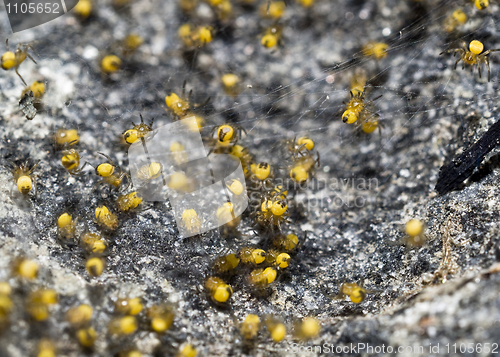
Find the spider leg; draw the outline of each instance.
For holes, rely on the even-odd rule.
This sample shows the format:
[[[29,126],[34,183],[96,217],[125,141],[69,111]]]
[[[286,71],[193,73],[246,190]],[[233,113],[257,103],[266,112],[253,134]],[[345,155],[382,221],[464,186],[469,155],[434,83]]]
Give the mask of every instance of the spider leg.
[[[478,67],[479,78],[481,78],[481,67],[479,63],[477,67]]]
[[[131,120],[132,127],[135,127],[137,125],[132,121]],[[125,134],[125,132],[126,132],[131,129],[127,129],[121,134]]]
[[[455,63],[454,68],[455,71],[457,67],[457,66],[461,59],[460,57]]]
[[[104,154],[104,153],[99,152],[97,153],[105,157],[113,166],[117,166],[111,159],[108,155]]]
[[[487,67],[488,71],[488,82],[490,82],[491,73],[490,72],[489,58],[487,57],[485,57],[485,63]]]
[[[500,49],[490,49],[490,50],[483,52],[485,53],[480,54],[479,58],[480,57],[485,57],[491,53],[494,52],[499,52],[500,50]]]
[[[82,172],[83,166],[82,168],[78,168],[71,172],[72,171],[68,171],[71,175],[80,177],[83,176],[84,173]]]
[[[440,53],[439,55],[441,55],[445,53],[455,52],[454,53],[454,57],[458,51],[459,53],[460,51],[461,56],[465,51],[465,50],[461,48],[456,48],[452,49],[446,50]]]
[[[20,74],[19,74],[18,70],[18,66],[16,66],[15,69],[16,74],[17,74],[22,81],[25,86],[27,86],[27,84]]]
[[[181,97],[184,98],[185,98],[185,92],[186,84],[186,80],[183,81],[182,90]]]
[[[37,63],[34,59],[30,54],[26,53],[27,57],[31,59],[36,65]]]
[[[28,174],[30,174],[35,170],[38,165],[40,161],[39,159],[29,171]]]
[[[366,104],[372,103],[377,100],[381,98],[383,95],[381,95],[375,98]]]
[[[95,183],[93,187],[93,191],[94,191],[100,188],[101,186],[106,185],[106,182],[104,180],[100,180],[100,181]]]
[[[126,189],[120,190],[123,192],[127,190],[130,186],[131,182],[129,175],[125,173],[123,173],[123,176],[122,181],[124,177],[125,179],[126,177],[127,185],[125,188]]]
[[[79,169],[77,170],[79,171],[83,171],[84,168],[88,165],[92,167],[92,165],[88,162],[86,161],[83,166]]]

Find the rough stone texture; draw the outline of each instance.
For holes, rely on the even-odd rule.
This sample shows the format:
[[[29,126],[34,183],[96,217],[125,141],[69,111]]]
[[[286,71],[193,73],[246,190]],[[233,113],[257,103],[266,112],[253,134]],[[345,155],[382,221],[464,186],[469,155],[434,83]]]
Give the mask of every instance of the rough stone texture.
[[[215,25],[214,15],[205,3],[191,16],[199,23],[212,23],[216,31],[214,41],[190,59],[185,59],[176,30],[188,18],[180,12],[175,2],[137,0],[124,10],[116,11],[108,1],[100,1],[93,17],[84,23],[69,14],[41,27],[10,36],[7,22],[2,21],[2,37],[8,36],[11,44],[36,40],[37,65],[26,60],[18,70],[28,83],[40,78],[48,81],[44,111],[28,122],[17,107],[23,85],[13,71],[3,72],[0,78],[0,111],[3,163],[26,158],[40,160],[37,197],[26,198],[17,193],[7,169],[0,170],[0,280],[8,280],[15,289],[15,306],[10,325],[0,336],[0,356],[25,356],[33,354],[39,337],[53,337],[62,356],[84,355],[63,316],[69,307],[89,302],[96,310],[92,324],[99,333],[95,348],[86,355],[111,356],[125,346],[136,346],[146,355],[170,355],[187,339],[198,349],[200,355],[288,355],[298,345],[308,357],[307,346],[366,344],[374,346],[424,346],[421,355],[429,355],[429,346],[457,344],[457,354],[465,344],[500,342],[500,277],[497,271],[486,272],[500,260],[499,221],[498,150],[494,150],[462,189],[438,198],[433,192],[440,166],[480,137],[498,117],[497,96],[499,65],[498,55],[491,54],[492,82],[466,71],[454,71],[452,54],[438,56],[454,39],[481,39],[487,49],[500,48],[497,25],[499,6],[495,3],[480,13],[467,1],[319,1],[308,11],[291,2],[287,7],[284,23],[284,47],[272,52],[261,48],[259,34],[273,22],[259,18],[257,8],[235,5],[235,19]],[[106,270],[100,278],[90,279],[84,268],[86,254],[76,245],[63,245],[57,240],[56,217],[67,209],[80,218],[80,229],[96,229],[92,214],[97,204],[107,201],[92,188],[98,178],[90,171],[81,177],[71,177],[60,164],[60,154],[53,151],[52,134],[58,128],[78,128],[82,137],[78,147],[84,159],[96,164],[102,161],[97,152],[109,153],[120,165],[127,166],[126,151],[119,141],[120,134],[142,113],[145,118],[155,117],[155,127],[172,122],[163,98],[171,91],[180,92],[184,79],[196,104],[211,96],[204,134],[225,121],[236,121],[248,131],[242,140],[260,159],[279,165],[283,159],[267,152],[278,140],[306,133],[316,141],[322,167],[316,174],[317,182],[295,195],[291,216],[293,222],[284,229],[308,237],[286,272],[264,293],[251,290],[240,276],[233,280],[234,294],[229,308],[214,307],[203,290],[203,279],[210,274],[210,263],[223,252],[261,241],[252,229],[252,218],[245,215],[237,236],[224,237],[215,231],[181,241],[176,235],[175,222],[168,203],[147,203],[142,211],[120,216],[121,227],[111,236]],[[146,306],[167,301],[176,306],[175,325],[162,337],[148,331],[142,312],[140,332],[120,339],[106,334],[116,298],[142,296]],[[357,68],[365,68],[375,87],[368,97],[384,96],[375,102],[384,125],[381,134],[359,135],[340,120],[352,75]],[[264,329],[251,346],[242,341],[237,327],[247,313],[276,314],[292,328],[294,322],[305,316],[316,316],[322,324],[322,334],[313,340],[296,344],[290,333],[285,342],[273,344]],[[145,38],[145,44],[126,62],[123,70],[107,79],[100,73],[98,60],[117,41],[133,30]],[[61,297],[46,323],[31,322],[22,307],[26,290],[42,286],[55,289]],[[405,247],[402,227],[411,217],[426,221],[427,242],[420,248]],[[26,256],[40,263],[40,276],[31,284],[12,277],[10,266],[18,256]],[[370,293],[362,304],[332,299],[341,283],[362,280]],[[377,62],[361,56],[360,47],[368,40],[383,40],[390,44],[388,57]],[[442,31],[443,19],[461,4],[470,20],[451,36]],[[242,77],[245,89],[237,99],[225,95],[219,77],[230,70]],[[364,354],[360,350],[342,355]]]

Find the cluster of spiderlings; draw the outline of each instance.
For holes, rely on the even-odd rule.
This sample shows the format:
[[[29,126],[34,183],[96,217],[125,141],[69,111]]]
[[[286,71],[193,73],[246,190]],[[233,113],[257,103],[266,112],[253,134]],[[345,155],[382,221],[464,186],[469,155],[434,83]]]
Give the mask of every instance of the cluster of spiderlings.
[[[115,304],[115,312],[116,316],[112,318],[109,324],[108,329],[111,334],[120,336],[124,336],[132,334],[136,332],[138,328],[138,321],[136,315],[140,314],[143,309],[143,306],[140,298],[132,298],[128,299],[118,299]]]
[[[354,124],[357,130],[369,134],[373,132],[377,129],[381,130],[382,124],[379,119],[379,115],[373,102],[381,97],[381,95],[371,100],[366,100],[370,93],[374,88],[367,79],[366,73],[358,68],[356,73],[352,76],[349,101],[344,102],[345,108],[342,117],[343,122],[349,124]],[[458,62],[463,61],[462,70],[467,65],[471,65],[471,71],[476,65],[481,79],[481,65],[485,64],[488,71],[488,81],[490,81],[490,68],[488,55],[493,52],[500,51],[500,49],[493,49],[483,52],[484,46],[479,40],[472,40],[468,47],[464,41],[461,47],[448,49],[440,53],[440,55],[448,52],[459,53],[459,58],[455,61],[454,69],[456,69]],[[466,13],[461,8],[457,8],[444,20],[443,25],[445,31],[453,35],[458,39],[463,34],[458,33],[457,29],[466,23],[468,18]],[[370,41],[361,47],[361,52],[365,57],[369,57],[379,60],[386,58],[389,50],[389,44],[382,42]],[[485,0],[472,0],[478,10],[483,10],[489,6],[489,1]]]
[[[57,315],[59,297],[55,290],[40,285],[42,280],[39,276],[39,267],[36,261],[21,257],[17,257],[12,264],[12,277],[8,282],[4,281],[0,281],[0,335],[11,323],[16,322],[11,317],[19,318],[19,316],[25,314],[29,317],[28,322],[30,329],[42,331],[53,315]],[[46,337],[44,337],[39,342],[37,347],[38,355],[42,356],[55,356],[56,349],[53,341]],[[45,332],[43,336],[48,336]]]
[[[105,258],[110,239],[119,225],[120,215],[124,215],[138,207],[143,201],[138,191],[125,192],[130,184],[130,178],[108,155],[98,153],[108,161],[97,164],[94,169],[95,173],[101,180],[94,185],[93,191],[97,191],[102,186],[109,188],[106,201],[93,207],[93,220],[102,232],[92,232],[87,227],[88,219],[80,220],[86,226],[83,230],[78,228],[78,217],[73,217],[72,213],[68,211],[60,214],[57,220],[57,231],[60,242],[64,244],[78,244],[87,253],[86,270],[90,276],[97,277],[101,275],[106,265]],[[78,131],[73,129],[65,130],[59,129],[54,136],[54,145],[56,150],[61,150],[62,155],[61,163],[70,175],[81,177],[84,173],[85,165],[93,166],[87,162],[80,166],[80,154],[73,146],[79,143],[79,136]],[[132,143],[144,137],[152,130],[150,126],[144,125],[141,117],[141,124],[137,125],[132,129],[126,131],[123,136],[127,142]]]
[[[93,309],[90,305],[86,304],[80,304],[69,309],[66,313],[66,321],[70,324],[73,331],[76,339],[81,346],[85,348],[93,348],[97,336],[95,329],[91,325],[91,321],[93,313]]]
[[[210,300],[219,305],[228,304],[233,293],[233,283],[240,288],[247,288],[251,291],[262,291],[269,287],[290,264],[292,255],[297,251],[299,240],[295,234],[284,234],[285,224],[291,223],[289,209],[290,200],[288,197],[289,191],[300,191],[313,178],[315,166],[319,166],[319,155],[315,150],[315,142],[306,136],[279,142],[276,148],[282,162],[286,162],[286,166],[282,167],[266,162],[258,162],[248,147],[242,145],[244,129],[236,124],[228,123],[214,127],[205,140],[213,153],[233,155],[240,160],[246,180],[247,193],[242,183],[235,178],[225,183],[230,193],[236,196],[247,194],[251,205],[248,215],[258,230],[262,242],[261,246],[241,247],[237,252],[224,255],[215,259],[211,272],[204,285]],[[232,202],[221,204],[216,213],[219,220],[229,222],[222,229],[223,234],[234,234],[241,220],[241,216],[230,220],[233,209]],[[193,226],[194,219],[199,219],[195,211],[190,209],[184,211],[183,218],[187,228]]]
[[[236,4],[228,0],[203,0],[211,9],[215,15],[216,20],[211,23],[206,23],[206,19],[200,19],[196,17],[196,10],[200,2],[197,0],[179,0],[179,8],[189,17],[189,22],[182,24],[178,30],[178,35],[186,51],[194,51],[203,47],[210,43],[217,34],[224,31],[224,27],[227,27],[230,21],[245,13],[251,12],[256,13],[261,17],[264,22],[264,28],[260,37],[260,42],[263,47],[273,49],[277,47],[282,47],[284,42],[282,37],[283,27],[282,21],[288,6],[294,6],[294,3],[287,4],[281,0],[267,0],[261,1],[259,5],[256,0],[243,0]],[[297,4],[304,8],[309,8],[314,4],[314,0],[298,0]],[[193,25],[200,23],[204,25]]]
[[[236,285],[240,288],[247,288],[251,291],[260,292],[272,285],[276,280],[281,272],[287,269],[293,256],[298,250],[299,240],[295,234],[287,234],[289,235],[278,234],[271,238],[271,245],[267,251],[259,248],[246,246],[241,248],[235,253],[231,253],[220,256],[215,259],[212,265],[211,274],[205,281],[205,288],[211,300],[218,305],[222,305],[227,304],[233,293],[233,289],[231,285]]]
[[[240,324],[239,328],[242,336],[247,343],[253,340],[257,337],[263,326],[265,326],[269,338],[274,342],[280,342],[286,337],[287,333],[290,329],[280,320],[274,316],[270,315],[266,315],[263,322],[261,320],[259,316],[255,314],[248,314]],[[314,318],[308,317],[294,322],[293,331],[293,338],[304,341],[313,338],[318,335],[321,329],[321,324]]]
[[[218,304],[226,304],[233,292],[231,286],[222,279],[233,279],[235,275],[244,276],[244,285],[254,291],[267,288],[277,279],[281,271],[287,268],[299,244],[299,238],[295,234],[282,235],[280,222],[285,222],[288,191],[274,181],[281,176],[288,175],[293,182],[302,182],[310,179],[317,161],[314,152],[314,142],[306,137],[281,142],[289,163],[282,173],[278,170],[272,172],[270,165],[265,163],[256,163],[253,156],[248,150],[237,143],[242,130],[234,125],[224,125],[214,131],[212,139],[217,152],[232,153],[240,159],[244,167],[251,194],[257,194],[261,212],[255,216],[255,223],[271,235],[270,246],[265,250],[253,247],[243,247],[237,253],[221,257],[213,264],[214,275],[206,280],[205,286],[212,301]],[[57,220],[58,237],[62,243],[77,242],[89,256],[85,265],[89,276],[98,277],[103,273],[108,243],[117,227],[119,220],[109,204],[95,206],[95,221],[101,229],[101,233],[88,231],[86,224],[84,232],[79,226],[80,217],[75,217],[69,212],[61,213]],[[108,201],[115,200],[114,209],[123,213],[138,206],[142,200],[136,191],[125,194],[120,192],[128,175],[115,164],[109,156],[99,153],[108,160],[95,166],[95,174],[102,179],[95,184],[94,191],[103,184],[110,188]],[[93,309],[90,305],[82,304],[70,309],[66,316],[76,341],[85,349],[92,349],[98,336],[91,323]],[[112,318],[108,328],[111,335],[128,335],[137,332],[139,323],[135,315],[141,312],[143,306],[138,299],[118,300],[115,311],[116,316]],[[62,152],[62,165],[70,174],[78,177],[82,175],[84,166],[80,167],[78,151],[74,147],[80,140],[77,130],[58,130],[55,136],[55,148]],[[172,325],[175,315],[172,306],[161,304],[147,308],[146,318],[152,331],[163,334]],[[47,319],[49,306],[57,301],[54,291],[39,290],[30,295],[27,305],[27,309],[36,321]],[[282,323],[266,321],[272,340],[279,341],[284,337],[286,329]],[[124,133],[125,142],[141,140],[142,120],[140,124]],[[26,262],[20,262],[15,268],[24,276],[35,277],[37,272]],[[239,195],[245,194],[241,182],[234,180],[226,185],[233,194]],[[196,352],[191,345],[185,345],[178,355],[192,355]],[[229,203],[217,210],[218,217],[229,213],[232,208]],[[275,186],[270,190],[266,188],[265,179]],[[49,350],[51,345],[47,343],[41,343],[43,350]],[[30,169],[23,169],[23,173],[29,176]],[[135,349],[128,349],[122,353],[133,353]],[[4,311],[8,311],[8,303],[4,303]],[[147,126],[145,136],[152,128]],[[236,227],[240,220],[232,224]]]
[[[107,328],[108,335],[111,337],[111,341],[115,341],[118,345],[112,348],[118,350],[117,355],[125,357],[139,357],[143,354],[136,348],[128,344],[124,346],[122,342],[124,337],[138,333],[142,330],[154,332],[158,334],[164,334],[171,326],[175,317],[175,312],[174,307],[166,304],[154,305],[145,310],[142,299],[137,297],[131,298],[117,298],[114,303],[114,312],[110,318]],[[66,321],[70,324],[70,329],[75,339],[84,350],[88,351],[92,351],[100,334],[92,325],[92,318],[94,310],[89,304],[79,304],[68,309],[65,316]],[[180,349],[177,355],[180,356],[192,357],[196,356],[196,349],[190,344],[184,344]]]
[[[490,80],[491,74],[490,76],[489,54],[493,52],[500,51],[500,49],[492,49],[483,52],[484,48],[483,43],[476,39],[471,41],[468,46],[465,41],[461,41],[461,46],[450,48],[440,53],[440,55],[451,52],[456,56],[458,53],[459,57],[454,64],[454,69],[456,69],[458,63],[462,60],[462,70],[467,65],[471,66],[471,73],[473,70],[474,66],[476,66],[478,70],[480,79],[481,77],[481,65],[486,65],[488,72],[488,83]],[[448,32],[452,40],[458,40],[464,37],[465,33],[460,33],[460,27],[468,21],[468,17],[463,8],[455,8],[443,22],[443,27],[446,32]],[[489,0],[468,0],[469,3],[472,2],[477,10],[483,10],[489,7]]]
[[[122,218],[142,203],[140,191],[127,191],[130,183],[129,175],[124,171],[107,155],[100,153],[106,160],[101,160],[95,166],[84,160],[84,156],[78,147],[80,143],[80,136],[77,129],[58,129],[52,137],[55,153],[68,179],[87,181],[83,176],[88,173],[85,169],[87,165],[93,167],[98,181],[88,193],[102,193],[91,197],[102,197],[88,209],[92,215],[85,215],[78,211],[69,202],[67,208],[59,212],[54,225],[60,244],[81,250],[86,258],[85,268],[90,277],[99,277],[104,271],[109,245]],[[108,326],[108,335],[112,338],[134,334],[141,327],[162,335],[172,326],[175,316],[175,310],[172,306],[162,303],[143,309],[142,302],[137,298],[117,300],[115,311]],[[66,314],[66,320],[69,325],[68,330],[83,350],[91,351],[101,337],[101,331],[96,331],[92,322],[94,308],[85,302],[70,308]],[[23,306],[32,321],[47,321],[58,298],[57,293],[53,289],[39,288],[27,289],[24,285],[22,293],[24,300]],[[105,79],[119,71],[143,41],[139,35],[131,34],[121,41],[110,46],[109,53],[100,57],[100,69],[106,75]],[[8,166],[18,191],[25,196],[33,194],[36,203],[36,170],[40,161],[23,160],[22,163],[13,162]],[[46,82],[36,81],[22,91],[20,106],[27,119],[33,119],[33,111],[41,108],[41,99],[46,90]],[[0,282],[0,332],[9,325],[9,319],[15,307],[11,286],[7,283]],[[24,80],[18,72],[18,67],[27,57],[32,58],[28,51],[32,46],[19,44],[15,53],[9,51],[2,56],[2,69],[14,69],[26,86]],[[125,144],[130,144],[143,139],[152,131],[153,120],[148,126],[141,117],[141,124],[135,124],[123,133],[122,139]],[[38,265],[31,260],[19,259],[14,264],[14,272],[23,282],[36,279],[38,272]],[[58,343],[48,339],[40,339],[37,348],[38,356],[56,356]],[[94,12],[91,1],[81,0],[75,9],[75,14],[83,21],[89,20]],[[176,356],[196,357],[196,349],[188,342],[179,347]],[[141,353],[135,347],[127,346],[115,354],[124,357],[140,357]],[[160,170],[153,164],[138,173],[149,179],[156,176]],[[178,110],[179,117],[196,112],[196,105],[189,105],[191,111],[184,113]],[[181,104],[177,99],[172,98],[177,108]],[[107,195],[102,186],[109,189]],[[92,222],[97,226],[89,229]],[[201,117],[200,126],[204,123]]]

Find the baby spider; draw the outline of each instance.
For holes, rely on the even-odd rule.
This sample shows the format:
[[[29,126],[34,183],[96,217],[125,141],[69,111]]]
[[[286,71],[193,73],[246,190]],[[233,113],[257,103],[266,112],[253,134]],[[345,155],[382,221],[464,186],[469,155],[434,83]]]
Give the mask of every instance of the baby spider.
[[[136,124],[132,122],[133,128],[131,129],[126,130],[123,134],[124,139],[128,144],[132,144],[148,135],[153,129],[152,128],[154,118],[152,118],[150,124],[148,125],[144,123],[143,118],[141,113],[140,115],[141,123],[136,125]]]
[[[138,195],[136,191],[127,194],[119,196],[116,202],[117,205],[120,211],[125,212],[129,211],[129,210],[137,208],[140,203],[141,203],[143,199],[139,196]]]
[[[222,76],[221,79],[225,93],[232,96],[236,96],[239,94],[240,90],[240,84],[241,80],[240,77],[233,73],[227,73]]]
[[[114,55],[107,55],[102,58],[101,63],[101,69],[104,74],[111,74],[117,72],[120,68],[122,64],[122,61],[118,56]]]
[[[286,3],[283,1],[272,1],[270,0],[265,3],[263,3],[260,7],[260,13],[261,17],[274,19],[276,20],[282,17],[286,8]]]
[[[53,138],[54,142],[54,147],[57,151],[58,150],[62,149],[69,145],[70,146],[74,145],[78,143],[80,138],[77,130],[75,129],[58,129],[55,133]]]
[[[414,247],[418,247],[422,245],[426,240],[425,231],[425,223],[418,219],[410,219],[405,226],[406,237],[405,238],[405,243],[409,246]]]
[[[36,168],[40,160],[39,160],[30,168],[28,165],[28,159],[25,162],[19,165],[15,165],[11,167],[11,172],[19,192],[25,195],[29,193],[34,186],[35,188],[35,195],[36,193],[36,188],[35,175],[31,175]]]
[[[281,234],[280,234],[274,237],[272,240],[273,245],[277,248],[283,251],[287,252],[291,252],[296,251],[296,247],[297,248],[302,244],[305,239],[300,242],[299,243],[299,239],[296,234],[291,233],[287,235]]]
[[[247,278],[250,285],[254,287],[262,289],[268,287],[271,283],[275,281],[277,276],[277,270],[273,267],[268,267],[266,268],[261,268],[251,271]]]
[[[147,311],[147,317],[150,322],[151,329],[157,333],[163,333],[167,331],[173,323],[175,318],[175,311],[173,306],[162,304],[160,305],[154,305],[150,307]]]
[[[83,175],[83,170],[88,163],[89,162],[85,162],[82,167],[79,167],[80,163],[80,156],[77,150],[72,148],[73,149],[67,149],[62,152],[63,155],[61,159],[62,164],[70,174],[75,176],[79,176]]]
[[[258,265],[262,263],[266,260],[266,252],[263,250],[250,247],[244,247],[239,250],[237,257],[241,260],[242,263],[252,265]]]
[[[261,38],[261,45],[267,48],[273,48],[277,46],[283,47],[282,32],[282,26],[278,25],[273,25],[266,29]]]
[[[362,47],[362,51],[365,56],[372,57],[378,60],[381,59],[385,58],[387,56],[388,44],[381,42],[371,41],[366,44]]]
[[[271,165],[270,165],[266,162],[261,162],[257,164],[253,162],[250,166],[250,169],[253,175],[252,176],[252,181],[263,181],[270,177],[272,169],[271,170]]]
[[[289,143],[289,151],[290,151],[295,154],[300,154],[305,151],[311,151],[313,150],[315,146],[315,142],[310,138],[306,136],[303,137],[296,138],[292,141],[294,142]]]
[[[83,0],[78,2],[74,8],[74,14],[82,20],[86,20],[91,15],[93,7],[92,5],[92,1],[90,0]]]
[[[59,216],[57,223],[58,233],[59,238],[62,240],[69,240],[75,237],[76,225],[77,219],[73,220],[71,215],[67,213],[64,213]]]
[[[204,118],[196,113],[196,109],[202,108],[208,104],[210,97],[200,104],[191,104],[190,99],[192,94],[192,90],[189,91],[188,95],[186,95],[186,81],[184,81],[182,87],[181,97],[174,92],[172,92],[165,97],[165,102],[169,110],[172,111],[175,116],[174,120],[179,120],[186,119],[190,117],[194,117],[197,125],[189,128],[193,131],[199,131],[203,127],[204,123]]]
[[[33,58],[28,52],[29,49],[33,49],[30,44],[25,44],[19,43],[16,48],[15,52],[9,51],[8,38],[6,44],[7,51],[2,55],[1,60],[1,65],[4,70],[9,70],[14,68],[16,73],[22,81],[25,86],[27,86],[26,82],[19,73],[18,69],[20,65],[27,57],[31,59],[36,65],[37,63]]]
[[[284,269],[288,267],[291,259],[290,255],[287,253],[282,253],[276,250],[272,249],[267,252],[266,257],[266,263],[272,266],[279,267],[280,269]]]
[[[195,210],[193,209],[187,209],[183,211],[182,215],[182,219],[183,225],[185,229],[189,234],[194,235],[198,234],[200,232],[202,223],[202,219],[199,218]]]
[[[217,257],[213,264],[212,269],[218,274],[222,274],[234,271],[238,266],[241,260],[242,259],[238,258],[236,254],[232,253],[230,254],[229,254]]]
[[[472,0],[472,1],[478,10],[482,10],[486,9],[489,5],[489,0]]]
[[[103,206],[97,207],[95,210],[95,215],[97,223],[104,228],[106,228],[110,230],[113,230],[117,228],[118,224],[118,220],[117,216],[113,213],[104,205]]]
[[[208,0],[206,1],[208,4],[216,14],[218,19],[222,21],[227,20],[231,18],[233,14],[233,10],[232,5],[230,0]]]
[[[290,222],[288,218],[289,214],[287,211],[288,209],[287,200],[281,194],[276,197],[272,198],[264,198],[260,207],[261,208],[254,213],[256,217],[256,223],[262,226],[268,226],[274,233],[274,229],[277,227],[279,232],[281,232],[281,224],[285,222]]]
[[[354,283],[342,283],[339,288],[339,293],[332,298],[338,300],[343,300],[346,296],[350,297],[351,302],[358,304],[362,302],[366,297],[368,291],[362,287],[362,281],[358,284]]]
[[[248,340],[254,339],[257,335],[259,331],[261,321],[260,320],[260,319],[257,315],[253,314],[248,314],[245,319],[241,324],[240,329],[240,331],[243,337]]]
[[[99,277],[102,273],[104,270],[106,263],[104,259],[100,257],[96,256],[94,256],[89,258],[86,262],[85,267],[88,274],[92,277]]]
[[[185,47],[189,49],[200,48],[211,42],[213,38],[212,34],[213,32],[213,28],[209,26],[201,26],[195,27],[190,24],[184,24],[180,26],[178,31],[178,35]]]
[[[211,134],[215,143],[214,151],[218,152],[220,148],[225,148],[229,146],[236,144],[242,132],[246,133],[245,129],[240,126],[236,124],[224,124],[214,128]]]
[[[102,180],[96,183],[95,188],[103,184],[107,184],[116,188],[118,188],[122,183],[124,178],[126,177],[128,182],[126,187],[122,190],[124,191],[128,188],[130,184],[130,180],[128,175],[124,172],[112,161],[110,157],[104,154],[99,152],[99,154],[105,157],[109,161],[106,163],[102,163],[98,165],[95,169],[97,175],[103,178]]]
[[[250,169],[251,164],[254,162],[254,156],[250,153],[249,149],[238,144],[237,144],[229,148],[229,154],[236,156],[240,161],[246,178],[251,177],[252,173]]]
[[[124,336],[129,335],[133,333],[137,330],[138,326],[138,322],[136,316],[125,316],[123,317],[119,317],[112,319],[108,327],[109,331],[111,334]]]
[[[316,158],[311,152],[307,151],[302,153],[300,157],[293,159],[293,164],[289,168],[290,177],[295,183],[301,184],[306,182],[313,176],[316,166],[319,167],[320,165],[320,161],[319,152],[316,152]]]
[[[231,286],[225,283],[221,278],[215,277],[208,277],[205,282],[205,287],[212,301],[216,304],[223,304],[227,302],[233,293]]]
[[[270,336],[274,342],[279,342],[283,340],[285,338],[286,334],[286,328],[285,324],[278,319],[270,315],[268,315],[265,319],[265,324],[269,333]]]
[[[36,356],[43,356],[41,357],[50,356],[56,356],[56,348],[54,342],[49,339],[43,338],[38,344],[38,355]]]
[[[225,225],[229,228],[235,228],[240,224],[241,220],[241,216],[239,216],[235,217],[233,210],[234,208],[232,203],[230,202],[225,202],[221,207],[217,208],[216,213],[216,215],[220,225]]]
[[[485,64],[488,70],[488,83],[490,80],[490,70],[489,59],[488,55],[492,52],[500,51],[500,49],[493,49],[483,52],[484,46],[479,40],[474,40],[470,42],[468,49],[464,41],[461,48],[454,48],[441,52],[440,55],[446,53],[453,52],[455,56],[458,52],[460,57],[455,61],[454,69],[456,69],[458,64],[462,59],[463,63],[462,66],[462,70],[464,69],[466,64],[471,65],[471,72],[473,72],[474,65],[476,65],[478,69],[479,76],[481,79],[481,65]]]
[[[191,344],[187,343],[182,346],[181,347],[178,354],[177,353],[176,357],[196,357],[197,353],[197,351]]]
[[[100,255],[104,253],[108,247],[108,244],[102,237],[99,233],[93,233],[86,231],[80,238],[80,243],[83,248],[89,253],[93,254]]]
[[[313,338],[319,334],[321,330],[321,324],[316,318],[312,317],[307,317],[299,321],[294,324],[294,336],[301,340],[307,340]]]
[[[357,91],[356,92],[350,91],[351,99],[346,103],[346,109],[342,115],[342,119],[344,123],[351,124],[355,123],[359,118],[361,125],[366,122],[370,121],[374,117],[378,117],[378,114],[374,112],[375,110],[373,102],[382,96],[377,97],[370,101],[366,102],[365,99],[366,94],[366,90],[361,92]]]
[[[443,23],[444,30],[449,33],[450,33],[456,30],[456,28],[466,23],[467,19],[467,15],[465,13],[462,9],[458,8],[459,9],[454,10],[452,14],[446,18],[444,22]]]
[[[147,183],[151,181],[160,177],[163,171],[163,165],[159,162],[151,162],[150,164],[146,164],[142,166],[138,169],[136,173],[139,180],[144,183]]]

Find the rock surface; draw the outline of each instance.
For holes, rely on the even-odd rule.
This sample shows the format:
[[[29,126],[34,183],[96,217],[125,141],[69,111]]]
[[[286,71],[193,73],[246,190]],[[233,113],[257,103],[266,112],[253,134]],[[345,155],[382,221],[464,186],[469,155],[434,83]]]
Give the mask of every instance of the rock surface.
[[[384,355],[389,345],[400,356],[435,355],[447,353],[458,354],[472,342],[475,348],[462,354],[479,355],[477,347],[500,342],[500,253],[498,149],[493,151],[461,189],[439,197],[433,192],[440,167],[482,136],[498,118],[497,95],[500,60],[491,53],[492,82],[467,70],[453,70],[452,54],[438,55],[455,40],[481,39],[487,49],[500,48],[498,3],[480,11],[466,1],[463,5],[469,21],[451,35],[443,31],[443,20],[457,5],[451,1],[317,1],[309,10],[290,2],[283,18],[283,47],[273,51],[262,48],[259,35],[274,21],[261,19],[256,5],[234,4],[234,19],[220,22],[207,4],[202,2],[192,14],[184,15],[174,1],[138,0],[117,11],[109,1],[101,1],[87,22],[69,14],[44,25],[12,36],[5,20],[0,28],[11,44],[35,41],[37,65],[27,60],[18,68],[25,81],[47,80],[44,109],[28,122],[17,106],[24,86],[13,71],[3,71],[0,80],[1,163],[22,159],[39,160],[36,196],[24,197],[17,192],[8,169],[0,169],[0,280],[12,284],[15,307],[8,326],[0,333],[0,356],[32,356],[41,337],[53,338],[61,355],[111,356],[132,345],[146,356],[173,354],[186,340],[194,345],[200,356],[230,355],[285,356],[296,350],[303,356],[319,355],[324,344],[349,347],[337,355],[372,355],[371,350],[351,349],[351,345],[370,344],[374,355]],[[109,154],[120,166],[127,167],[126,148],[120,142],[120,134],[139,118],[139,113],[159,127],[173,121],[163,99],[172,91],[180,93],[184,80],[193,92],[191,103],[201,103],[210,96],[210,104],[204,109],[205,135],[222,122],[238,122],[246,131],[241,140],[262,161],[284,166],[283,158],[269,152],[281,140],[304,134],[313,138],[322,161],[313,183],[295,195],[289,208],[292,222],[283,229],[307,238],[277,282],[263,292],[249,288],[242,277],[235,278],[229,307],[214,306],[202,287],[215,258],[225,252],[260,243],[262,237],[253,230],[253,218],[245,214],[236,234],[225,236],[216,231],[180,240],[169,202],[145,203],[143,211],[120,215],[120,226],[111,236],[104,274],[91,279],[85,270],[86,253],[76,244],[62,244],[57,238],[56,219],[65,210],[79,217],[79,230],[96,230],[94,208],[106,201],[106,191],[93,190],[98,178],[91,169],[80,177],[70,176],[60,164],[60,152],[53,151],[54,130],[76,128],[81,136],[78,151],[93,165],[103,161],[98,152]],[[116,299],[141,296],[146,307],[166,301],[176,307],[175,323],[164,336],[149,332],[144,312],[140,317],[139,331],[121,338],[106,333]],[[383,125],[381,133],[363,134],[341,121],[352,75],[361,68],[373,84],[367,100],[383,96],[374,102]],[[275,315],[287,323],[289,334],[282,343],[273,343],[264,327],[253,343],[242,342],[238,326],[248,313]],[[70,308],[83,302],[94,307],[92,325],[99,334],[94,349],[83,353],[63,315]],[[101,73],[98,61],[131,31],[140,34],[146,42],[124,62],[122,70],[108,77]],[[50,319],[42,323],[32,322],[22,307],[26,292],[38,287],[50,287],[59,293],[59,303],[52,308]],[[177,35],[177,28],[191,18],[196,23],[214,26],[214,41],[187,56]],[[323,325],[320,335],[307,342],[292,339],[293,323],[306,316],[315,316]],[[36,261],[40,267],[39,277],[32,283],[22,282],[10,273],[15,258],[23,256]],[[363,281],[369,294],[361,304],[333,299],[341,283]],[[414,217],[426,222],[426,242],[420,247],[405,246],[404,224]],[[360,47],[370,39],[389,43],[387,57],[378,61],[362,56]],[[231,71],[242,78],[243,92],[236,98],[225,94],[219,77]]]

